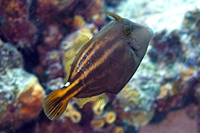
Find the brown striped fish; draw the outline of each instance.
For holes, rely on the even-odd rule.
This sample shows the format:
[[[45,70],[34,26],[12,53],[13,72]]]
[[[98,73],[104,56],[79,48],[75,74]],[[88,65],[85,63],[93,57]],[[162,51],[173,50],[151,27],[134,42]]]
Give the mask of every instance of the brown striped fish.
[[[107,98],[105,93],[118,94],[127,83],[133,75],[137,69],[146,52],[149,42],[153,36],[153,33],[151,29],[147,27],[133,22],[127,19],[121,17],[113,13],[105,11],[100,11],[110,17],[113,21],[104,28],[99,32],[91,39],[84,39],[87,40],[84,44],[76,44],[72,50],[75,56],[72,62],[69,73],[66,77],[66,84],[62,88],[51,93],[44,99],[43,105],[44,111],[47,117],[52,120],[56,120],[65,110],[67,106],[69,100],[73,97],[77,98],[82,99],[83,104],[81,106],[89,100],[91,101],[96,100],[106,100]],[[78,38],[87,38],[82,36]]]

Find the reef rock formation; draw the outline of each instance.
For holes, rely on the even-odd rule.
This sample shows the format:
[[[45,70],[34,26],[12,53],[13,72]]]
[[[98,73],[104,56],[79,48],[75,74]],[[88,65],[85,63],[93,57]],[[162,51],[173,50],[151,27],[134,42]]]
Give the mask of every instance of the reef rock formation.
[[[37,77],[31,74],[26,72],[22,67],[23,66],[23,62],[21,54],[11,45],[4,43],[2,43],[0,47],[1,51],[1,61],[0,66],[1,70],[0,77],[0,130],[10,130],[11,128],[15,128],[19,126],[21,123],[26,122],[32,119],[38,115],[41,112],[42,108],[42,104],[45,94],[43,88],[38,81]]]

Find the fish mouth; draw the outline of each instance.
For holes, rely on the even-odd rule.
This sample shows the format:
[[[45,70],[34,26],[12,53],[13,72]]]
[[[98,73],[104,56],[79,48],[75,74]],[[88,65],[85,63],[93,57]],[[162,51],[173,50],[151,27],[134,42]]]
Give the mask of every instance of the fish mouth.
[[[131,48],[137,57],[139,57],[138,53],[137,55],[138,51],[133,45],[134,44],[129,43],[128,44]]]

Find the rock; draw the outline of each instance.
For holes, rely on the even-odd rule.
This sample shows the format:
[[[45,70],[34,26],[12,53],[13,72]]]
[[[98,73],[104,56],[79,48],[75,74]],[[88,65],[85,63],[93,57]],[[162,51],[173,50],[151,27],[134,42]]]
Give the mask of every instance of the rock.
[[[18,68],[14,69],[8,69],[5,74],[1,76],[0,85],[1,86],[0,91],[0,111],[1,109],[0,118],[0,130],[4,130],[18,127],[19,126],[24,122],[30,121],[40,113],[42,109],[42,105],[45,94],[43,88],[39,83],[36,77],[33,75],[26,72],[21,68]]]

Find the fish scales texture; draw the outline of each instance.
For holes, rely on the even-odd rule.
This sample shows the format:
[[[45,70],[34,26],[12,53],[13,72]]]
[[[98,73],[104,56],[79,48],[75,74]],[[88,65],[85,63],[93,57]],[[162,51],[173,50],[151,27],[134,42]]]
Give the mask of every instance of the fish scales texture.
[[[58,109],[58,107],[62,108],[66,108],[68,102],[70,98],[74,97],[79,98],[85,98],[94,96],[99,95],[106,92],[116,94],[120,92],[122,88],[126,85],[137,69],[146,52],[149,42],[153,36],[153,33],[151,29],[145,26],[138,24],[126,19],[122,18],[115,14],[104,11],[100,11],[111,17],[114,21],[108,25],[108,26],[95,35],[92,39],[85,43],[83,47],[81,47],[72,64],[70,75],[68,81],[70,83],[69,86],[65,86],[61,89],[51,93],[48,97],[47,95],[48,102],[43,102],[46,104],[43,104],[45,114],[52,120],[56,119],[64,112],[57,112],[64,109]],[[62,107],[57,101],[63,102]],[[55,101],[51,101],[51,95],[55,97],[52,97]],[[60,98],[56,100],[55,96]],[[53,104],[47,104],[50,103],[55,103]]]

